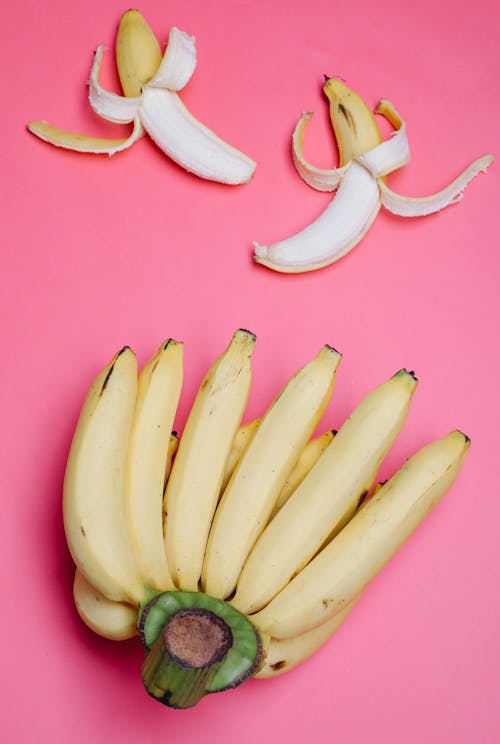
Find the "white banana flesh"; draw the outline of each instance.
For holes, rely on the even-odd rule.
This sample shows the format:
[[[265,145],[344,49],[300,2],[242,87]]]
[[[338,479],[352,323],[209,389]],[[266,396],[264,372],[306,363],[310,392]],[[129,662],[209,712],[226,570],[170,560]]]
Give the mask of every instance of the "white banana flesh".
[[[296,273],[316,270],[326,266],[341,258],[360,242],[377,216],[381,205],[379,189],[377,183],[366,169],[354,161],[342,179],[335,197],[317,219],[300,232],[289,238],[267,246],[254,242],[254,260],[258,263],[283,273]]]
[[[402,369],[386,382],[373,390],[364,398],[344,424],[317,463],[263,533],[250,554],[239,579],[236,594],[231,603],[239,610],[247,614],[254,613],[262,608],[302,570],[330,536],[336,534],[353,516],[361,499],[371,488],[380,465],[403,427],[417,383],[413,375]]]
[[[409,459],[393,477],[389,479],[344,528],[266,607],[251,617],[257,626],[272,637],[289,638],[300,635],[330,619],[358,596],[408,538],[455,481],[470,445],[470,440],[458,430],[426,446]]]
[[[220,493],[226,462],[236,433],[241,422],[249,394],[251,379],[251,356],[255,343],[255,336],[247,330],[238,330],[225,353],[213,364],[202,383],[192,407],[181,440],[165,493],[167,514],[165,536],[165,544],[170,571],[175,584],[182,590],[197,591],[200,578],[208,535]]]
[[[129,639],[137,634],[138,610],[133,605],[110,600],[89,583],[80,571],[76,569],[73,587],[73,596],[78,613],[86,625],[97,634],[108,639],[119,641]]]
[[[125,347],[98,376],[91,387],[80,415],[69,453],[64,482],[63,513],[67,541],[74,560],[88,581],[109,599],[139,604],[143,597],[144,586],[134,557],[125,516],[124,503],[125,467],[130,433],[132,426],[137,388],[137,360],[130,348]]]
[[[161,150],[186,170],[206,179],[233,185],[248,182],[253,174],[256,165],[252,160],[220,139],[217,135],[193,116],[184,105],[176,93],[167,89],[148,86],[144,89],[140,114],[141,122],[149,135]]]
[[[332,394],[335,380],[335,372],[342,356],[331,347],[325,346],[316,357],[291,379],[278,396],[262,420],[256,433],[239,463],[222,497],[215,515],[208,542],[202,578],[202,585],[206,593],[217,598],[225,598],[233,592],[244,563],[257,538],[266,526],[280,492],[305,445],[315,430]]]
[[[29,122],[28,129],[36,136],[58,147],[91,153],[112,155],[131,146],[147,131],[161,150],[182,167],[204,179],[235,185],[248,182],[253,175],[256,166],[255,162],[220,138],[191,114],[184,105],[177,94],[189,81],[196,67],[195,38],[174,27],[171,31],[163,59],[158,58],[159,45],[152,31],[138,11],[129,11],[122,19],[116,45],[117,65],[125,96],[106,91],[98,82],[103,53],[103,45],[96,50],[90,76],[89,99],[91,106],[98,115],[116,123],[134,123],[133,133],[127,138],[109,140],[81,135],[54,127],[44,122]]]
[[[137,400],[127,456],[125,486],[125,511],[133,548],[144,582],[160,592],[174,588],[165,556],[162,513],[164,487],[168,465],[169,443],[182,387],[183,375],[183,345],[171,339],[162,345],[157,353],[143,369],[139,377]]]
[[[267,646],[263,665],[255,676],[259,679],[267,679],[279,676],[289,671],[310,657],[326,643],[340,627],[356,605],[358,600],[355,600],[328,621],[317,627],[301,635],[287,639],[279,639],[271,638]]]

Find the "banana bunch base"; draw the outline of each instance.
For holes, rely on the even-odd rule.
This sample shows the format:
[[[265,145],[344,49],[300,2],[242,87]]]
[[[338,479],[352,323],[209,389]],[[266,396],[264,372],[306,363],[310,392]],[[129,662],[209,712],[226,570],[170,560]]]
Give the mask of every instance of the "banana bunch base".
[[[414,373],[401,369],[362,399],[338,431],[316,433],[332,395],[342,355],[329,344],[285,383],[263,416],[243,424],[252,376],[251,359],[257,338],[249,330],[239,329],[206,374],[192,404],[181,438],[173,431],[183,382],[183,344],[169,338],[138,373],[136,355],[125,346],[96,377],[84,402],[71,445],[64,482],[63,510],[66,539],[75,564],[74,601],[81,618],[97,634],[118,641],[140,634],[146,653],[141,679],[153,699],[174,708],[190,708],[208,694],[234,688],[251,677],[266,678],[283,674],[310,656],[333,635],[357,603],[365,589],[455,481],[471,443],[458,429],[416,451],[383,485],[376,482],[379,468],[405,423],[418,382]]]
[[[183,708],[194,706],[206,693],[220,692],[238,686],[256,672],[262,661],[262,642],[257,629],[247,618],[226,603],[199,592],[188,592],[177,591],[162,593],[154,597],[142,611],[139,627],[142,640],[148,653],[142,669],[142,677],[146,689],[152,697],[170,707]]]

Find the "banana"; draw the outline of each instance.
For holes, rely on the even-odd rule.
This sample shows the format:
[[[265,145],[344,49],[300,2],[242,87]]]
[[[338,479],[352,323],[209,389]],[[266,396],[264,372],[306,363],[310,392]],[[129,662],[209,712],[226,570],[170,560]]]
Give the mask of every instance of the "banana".
[[[276,271],[287,273],[296,273],[320,269],[342,258],[360,242],[373,222],[382,206],[400,216],[415,217],[434,213],[460,200],[468,183],[481,172],[485,172],[494,159],[490,154],[475,161],[450,184],[437,193],[422,197],[401,196],[388,188],[385,182],[385,176],[409,162],[410,153],[405,123],[391,103],[385,99],[380,100],[375,112],[385,117],[396,128],[391,138],[383,142],[374,116],[362,99],[342,82],[334,78],[326,78],[324,91],[330,103],[330,116],[339,151],[339,168],[321,169],[310,164],[304,157],[303,146],[305,128],[312,116],[311,112],[303,114],[296,127],[292,137],[292,151],[294,164],[301,178],[311,187],[320,191],[338,191],[336,196],[318,218],[297,234],[268,246],[254,242],[254,258],[256,262]]]
[[[381,462],[391,447],[405,422],[417,383],[413,374],[403,370],[370,392],[356,408],[313,468],[263,533],[250,554],[241,574],[232,604],[243,613],[251,614],[265,606],[313,557],[329,537],[339,531],[351,518],[363,497],[371,488]]]
[[[341,82],[328,77],[323,88],[330,102],[330,116],[339,148],[340,166],[332,172],[335,189],[340,182],[337,195],[319,217],[303,230],[289,238],[269,246],[254,242],[255,251],[254,258],[257,263],[284,273],[293,273],[315,270],[323,267],[341,258],[359,242],[368,230],[380,210],[380,192],[376,181],[366,169],[351,159],[355,156],[380,145],[381,141],[380,131],[372,113],[360,97]],[[302,176],[307,168],[298,171]],[[339,169],[342,176],[339,180]]]
[[[241,426],[238,430],[233,441],[229,455],[226,462],[224,475],[221,487],[221,492],[225,489],[238,462],[245,451],[256,432],[260,423],[260,419],[256,419]]]
[[[307,443],[299,457],[298,461],[288,477],[283,488],[280,493],[277,501],[271,515],[271,520],[275,517],[277,513],[287,501],[316,463],[322,454],[331,442],[336,432],[332,430],[326,432],[319,436],[314,438]]]
[[[470,439],[458,431],[453,431],[442,439],[432,442],[413,455],[393,477],[389,479],[344,528],[266,607],[251,618],[261,630],[276,638],[292,638],[322,624],[339,612],[355,598],[386,564],[451,486],[458,474],[470,445]]]
[[[136,357],[129,347],[124,347],[96,378],[88,394],[81,412],[71,446],[64,479],[63,511],[66,536],[74,561],[88,581],[109,599],[140,604],[144,595],[144,587],[134,558],[125,518],[124,497],[125,465],[137,391],[137,366]]]
[[[346,607],[325,623],[308,631],[302,635],[287,639],[279,639],[271,638],[264,655],[264,663],[255,676],[259,679],[273,678],[289,671],[307,659],[326,643],[339,628],[358,602],[357,598]]]
[[[238,330],[227,348],[211,367],[202,383],[190,412],[180,443],[166,490],[166,507],[167,511],[165,543],[170,571],[175,583],[180,589],[197,591],[201,573],[207,538],[219,496],[226,462],[237,430],[240,424],[248,398],[251,379],[251,356],[256,340],[253,334],[245,330]]]
[[[140,12],[136,10],[127,10],[120,19],[115,45],[116,65],[122,89],[126,97],[139,97],[142,92],[143,86],[151,80],[159,68],[162,61],[162,54],[159,42],[154,33]]]
[[[145,130],[162,151],[178,164],[202,178],[229,184],[240,184],[251,180],[256,166],[255,162],[220,138],[191,114],[178,96],[178,91],[185,87],[194,72],[197,63],[195,38],[174,27],[170,29],[168,43],[162,58],[159,44],[152,30],[138,11],[128,11],[121,19],[116,41],[116,59],[119,76],[125,96],[121,96],[106,90],[98,83],[104,48],[102,44],[97,48],[90,74],[89,91],[89,102],[94,111],[103,118],[118,123],[133,123],[133,131],[128,138],[110,140],[82,135],[57,128],[45,122],[35,121],[28,124],[29,131],[41,139],[58,147],[91,153],[112,155],[129,147],[142,137]]]
[[[133,549],[144,582],[160,591],[174,589],[165,554],[162,515],[164,486],[166,479],[168,451],[176,440],[171,434],[182,387],[183,375],[183,345],[171,339],[162,345],[156,354],[143,369],[139,377],[137,398],[126,464],[125,493],[125,511]]]
[[[137,607],[125,603],[110,600],[89,584],[77,567],[75,574],[73,589],[73,596],[78,613],[86,625],[97,634],[108,639],[117,641],[129,639],[137,634],[137,624],[138,616]]]
[[[314,431],[330,399],[334,386],[335,374],[341,355],[334,349],[326,345],[312,361],[294,375],[278,396],[262,420],[256,433],[238,464],[218,506],[208,540],[201,584],[209,595],[224,599],[234,591],[242,567],[251,549],[268,521],[279,494],[305,445]]]

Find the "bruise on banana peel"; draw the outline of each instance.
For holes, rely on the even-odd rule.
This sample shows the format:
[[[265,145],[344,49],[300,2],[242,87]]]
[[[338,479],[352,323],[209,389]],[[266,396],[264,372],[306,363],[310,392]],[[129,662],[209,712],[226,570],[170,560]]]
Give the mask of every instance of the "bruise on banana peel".
[[[116,63],[124,97],[107,91],[99,84],[99,74],[104,48],[101,44],[95,52],[89,83],[89,102],[98,115],[112,122],[133,125],[132,134],[122,139],[108,139],[88,136],[60,129],[42,121],[29,122],[28,129],[32,134],[57,147],[87,153],[112,155],[128,148],[147,133],[162,151],[186,170],[206,179],[234,185],[248,182],[254,174],[255,162],[218,137],[214,132],[197,120],[183,104],[178,94],[189,81],[195,69],[197,61],[194,37],[174,27],[170,30],[168,42],[163,56],[157,38],[138,10],[129,10],[121,17],[116,40]]]
[[[416,217],[431,214],[459,201],[467,184],[481,172],[485,172],[494,159],[490,154],[475,161],[450,184],[437,193],[422,197],[408,197],[397,194],[387,186],[385,177],[410,161],[410,154],[405,123],[391,103],[383,98],[374,111],[385,117],[395,130],[391,138],[383,142],[375,117],[363,99],[340,80],[325,76],[324,92],[330,103],[330,117],[339,152],[339,168],[322,169],[312,165],[304,158],[303,147],[305,127],[313,114],[303,114],[297,125],[292,138],[293,161],[300,176],[309,186],[320,191],[339,191],[318,218],[298,233],[268,246],[254,241],[254,260],[270,269],[284,273],[298,273],[316,270],[332,264],[347,254],[363,239],[382,207],[394,214],[407,217]]]
[[[402,370],[371,392],[338,431],[311,440],[310,412],[301,407],[295,391],[316,386],[316,406],[323,412],[333,387],[332,378],[341,355],[328,345],[297,373],[262,417],[242,426],[249,387],[249,367],[256,336],[240,328],[204,377],[181,437],[172,435],[181,384],[182,343],[164,341],[138,374],[135,353],[125,346],[95,378],[82,409],[68,457],[64,488],[64,524],[68,544],[75,563],[74,600],[79,616],[95,633],[118,642],[139,633],[146,652],[141,674],[146,691],[155,700],[173,708],[193,707],[206,695],[237,687],[250,678],[269,678],[287,672],[317,651],[341,625],[365,588],[451,486],[469,449],[469,439],[457,430],[421,449],[367,500],[358,503],[375,480],[379,464],[404,422],[416,382],[414,374]],[[201,559],[206,553],[217,512],[224,509],[224,492],[230,488],[234,498],[247,493],[239,484],[242,473],[262,471],[262,482],[269,478],[266,464],[275,452],[285,462],[282,487],[275,483],[259,525],[241,522],[239,508],[217,526],[219,545],[249,544],[249,555],[242,561],[236,550],[236,592],[218,598],[202,590]],[[266,549],[270,539],[284,546],[296,545],[296,557]],[[328,486],[330,503],[321,489],[331,478],[338,481],[336,490]],[[177,470],[178,498],[168,487]],[[188,511],[181,509],[183,493],[189,503]],[[293,457],[287,458],[287,448],[295,448]]]

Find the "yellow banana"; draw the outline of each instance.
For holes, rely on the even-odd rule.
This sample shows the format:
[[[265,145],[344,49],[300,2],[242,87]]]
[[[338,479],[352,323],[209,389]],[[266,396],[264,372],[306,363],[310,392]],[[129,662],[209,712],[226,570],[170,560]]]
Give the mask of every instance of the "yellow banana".
[[[65,530],[68,544],[74,560],[88,581],[109,599],[140,604],[144,595],[144,585],[134,557],[125,517],[124,500],[125,464],[135,405],[137,385],[137,364],[135,356],[129,347],[125,347],[98,376],[91,387],[80,415],[71,446],[65,474],[63,506]]]
[[[203,589],[211,596],[225,598],[234,591],[242,567],[252,547],[267,523],[283,485],[307,442],[316,428],[333,392],[336,369],[342,356],[331,347],[325,345],[316,357],[292,378],[278,396],[262,420],[256,433],[236,469],[220,501],[209,536],[202,578]]]
[[[171,339],[162,345],[155,355],[144,368],[139,376],[138,391],[126,465],[125,492],[125,511],[133,548],[144,582],[160,591],[173,589],[174,585],[169,572],[165,551],[162,521],[163,493],[166,476],[169,445],[183,380],[183,345]]]
[[[239,579],[236,594],[232,602],[239,611],[249,614],[262,608],[305,566],[331,535],[339,531],[351,518],[364,494],[371,488],[381,462],[394,442],[406,419],[417,382],[414,376],[404,369],[370,392],[352,413],[317,463],[263,533],[250,554]]]
[[[336,537],[262,610],[250,618],[266,633],[275,638],[290,638],[304,633],[328,620],[350,603],[379,572],[451,486],[457,476],[470,445],[470,440],[457,430],[418,451],[359,511]]]
[[[166,506],[167,512],[165,542],[170,571],[175,584],[181,589],[197,591],[201,573],[207,538],[219,496],[227,458],[246,406],[251,382],[251,368],[250,359],[255,343],[255,335],[245,330],[238,330],[224,353],[211,367],[202,383],[192,407],[183,433],[166,490]]]

